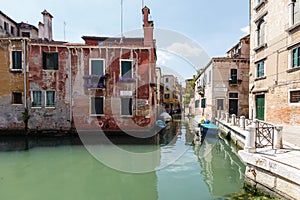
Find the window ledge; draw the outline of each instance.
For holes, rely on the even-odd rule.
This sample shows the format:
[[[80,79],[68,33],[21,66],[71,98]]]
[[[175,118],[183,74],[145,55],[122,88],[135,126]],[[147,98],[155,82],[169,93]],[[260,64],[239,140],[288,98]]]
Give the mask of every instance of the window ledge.
[[[262,76],[262,77],[255,78],[254,81],[257,81],[266,79],[266,76]]]
[[[297,71],[299,71],[300,69],[299,65],[298,67],[293,68],[289,69],[285,72],[290,73]]]
[[[102,117],[106,115],[103,114],[90,114],[91,117]]]
[[[134,116],[132,115],[121,115],[122,118],[132,118]]]
[[[33,109],[42,109],[42,107],[30,107]]]
[[[257,13],[266,3],[266,0],[262,0],[261,2],[254,7],[254,9]]]
[[[252,50],[256,51],[254,52],[258,52],[266,48],[267,47],[267,43],[263,43],[265,44],[260,45]]]
[[[286,32],[291,33],[297,29],[300,28],[300,22],[297,23],[293,25],[287,29],[286,28]]]
[[[20,69],[13,69],[11,68],[10,70],[11,72],[20,73],[24,70]]]

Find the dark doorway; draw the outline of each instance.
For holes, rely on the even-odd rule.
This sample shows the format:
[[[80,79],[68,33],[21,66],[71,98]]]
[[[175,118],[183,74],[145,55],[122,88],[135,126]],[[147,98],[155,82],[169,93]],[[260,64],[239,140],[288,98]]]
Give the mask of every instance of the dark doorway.
[[[229,99],[229,114],[232,115],[233,114],[238,115],[238,100],[236,99]]]

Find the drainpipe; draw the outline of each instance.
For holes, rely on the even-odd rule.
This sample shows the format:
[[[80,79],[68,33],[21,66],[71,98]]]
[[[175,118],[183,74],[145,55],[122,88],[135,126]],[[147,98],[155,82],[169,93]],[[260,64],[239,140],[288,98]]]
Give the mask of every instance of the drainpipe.
[[[24,74],[24,107],[26,110],[27,106],[27,62],[26,58],[27,54],[27,45],[26,40],[22,40],[22,44],[24,52],[23,57]]]
[[[68,47],[68,61],[67,61],[69,69],[69,78],[70,82],[69,85],[70,89],[69,94],[70,92],[69,96],[70,94],[70,117],[69,115],[70,119],[70,125],[71,127],[69,128],[72,128],[72,122],[73,112],[72,108],[73,104],[72,93],[72,72],[71,57],[70,49]]]
[[[134,49],[134,52],[136,56],[136,70],[135,68],[136,74],[136,98],[135,103],[136,111],[136,115],[137,117],[138,109],[138,63],[139,59],[138,54]]]

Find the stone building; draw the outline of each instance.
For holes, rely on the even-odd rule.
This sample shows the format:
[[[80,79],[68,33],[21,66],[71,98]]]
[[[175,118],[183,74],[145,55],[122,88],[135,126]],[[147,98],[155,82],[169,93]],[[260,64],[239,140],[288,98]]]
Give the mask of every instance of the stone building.
[[[164,94],[163,101],[166,111],[170,113],[172,110],[180,108],[180,89],[178,81],[176,77],[173,76],[175,75],[163,75],[162,78],[164,86]]]
[[[16,22],[1,11],[0,12],[0,37],[24,37],[37,39],[38,37],[38,30],[35,26],[23,22],[19,23]]]
[[[299,0],[294,0],[270,1],[262,0],[260,1],[251,1],[250,16],[251,47],[250,54],[250,107],[250,118],[255,118],[273,123],[296,125],[300,125],[300,84],[299,80],[300,70],[300,50],[300,4]]]
[[[241,38],[239,42],[227,52],[227,57],[218,57],[212,58],[208,64],[202,69],[200,74],[195,78],[195,114],[203,116],[212,121],[217,116],[217,112],[227,112],[230,114],[234,114],[238,116],[244,116],[248,117],[249,78],[249,60],[250,36],[248,35],[242,38]]]
[[[6,90],[1,90],[0,97],[6,99],[7,104],[0,105],[10,110],[1,113],[0,122],[1,128],[12,128],[7,122],[7,116],[16,106],[12,104],[15,98],[19,105],[16,114],[18,120],[12,121],[15,129],[23,128],[22,115],[23,108],[28,108],[30,117],[29,122],[29,130],[68,130],[74,126],[80,129],[88,129],[99,128],[110,131],[143,130],[152,126],[156,116],[155,70],[156,62],[155,42],[153,38],[153,22],[148,20],[150,10],[146,7],[142,10],[144,18],[144,38],[126,38],[83,36],[85,44],[72,44],[64,42],[53,41],[52,34],[52,15],[46,11],[43,11],[44,23],[39,25],[40,29],[38,39],[19,39],[17,45],[8,38],[1,39],[2,45],[0,51],[4,51],[1,55],[5,58],[0,61],[5,63],[5,79],[1,79]],[[12,62],[18,62],[15,70],[11,65],[12,56],[23,59]],[[14,55],[16,51],[23,51],[24,53]],[[28,66],[24,72],[22,66]]]

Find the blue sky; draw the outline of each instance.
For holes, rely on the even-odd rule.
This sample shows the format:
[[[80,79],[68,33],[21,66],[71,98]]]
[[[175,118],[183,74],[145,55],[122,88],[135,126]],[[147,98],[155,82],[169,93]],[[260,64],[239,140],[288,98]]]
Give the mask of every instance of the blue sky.
[[[188,39],[194,45],[193,50],[195,50],[195,45],[201,48],[206,55],[210,57],[223,56],[233,46],[237,43],[239,39],[247,34],[243,29],[249,25],[249,0],[233,0],[225,1],[219,0],[215,1],[199,0],[178,1],[164,0],[144,0],[144,4],[151,9],[151,19],[154,20],[155,29],[167,30],[182,36],[184,40]],[[64,22],[66,22],[66,41],[82,43],[81,36],[86,35],[111,36],[115,36],[120,34],[120,0],[75,0],[15,0],[1,0],[0,5],[1,11],[5,13],[13,19],[18,22],[24,21],[37,26],[39,21],[42,21],[41,11],[45,9],[53,15],[53,32],[55,40],[64,40]],[[142,0],[123,0],[124,21],[124,36],[128,32],[142,28]],[[190,58],[182,58],[185,56],[180,56],[175,59],[172,55],[160,52],[161,58],[158,64],[172,66],[179,62],[182,67]],[[192,68],[201,68],[207,61],[206,59],[202,62],[195,63],[192,59]],[[181,46],[169,44],[169,47],[165,46],[162,48],[176,47],[184,50],[187,43],[182,43]],[[187,78],[191,74],[183,76]],[[167,56],[170,60],[166,60]],[[181,61],[175,61],[176,59]]]

